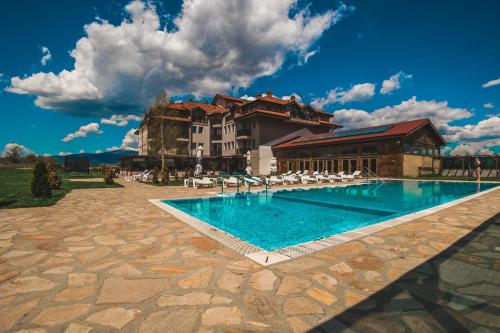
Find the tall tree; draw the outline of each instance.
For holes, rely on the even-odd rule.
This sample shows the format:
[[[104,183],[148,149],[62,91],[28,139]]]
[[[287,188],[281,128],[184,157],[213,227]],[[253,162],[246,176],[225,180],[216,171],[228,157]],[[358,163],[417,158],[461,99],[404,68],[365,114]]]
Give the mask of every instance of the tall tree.
[[[166,92],[163,92],[157,96],[154,102],[149,105],[147,113],[145,117],[145,122],[147,126],[149,145],[156,156],[157,151],[161,159],[162,167],[161,173],[162,175],[162,182],[166,181],[168,177],[168,165],[166,162],[166,154],[167,150],[172,150],[178,148],[177,138],[180,132],[178,125],[175,122],[164,119],[163,117],[168,115],[168,104],[170,104],[170,98]]]

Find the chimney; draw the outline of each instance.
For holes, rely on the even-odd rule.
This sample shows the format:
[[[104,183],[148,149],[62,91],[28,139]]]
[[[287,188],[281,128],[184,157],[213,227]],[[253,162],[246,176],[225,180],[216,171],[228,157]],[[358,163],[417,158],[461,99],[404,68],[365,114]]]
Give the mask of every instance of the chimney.
[[[293,102],[295,102],[296,98],[296,96],[292,94],[290,97],[290,100]]]
[[[272,91],[270,88],[267,92],[267,96],[271,97],[272,95]]]

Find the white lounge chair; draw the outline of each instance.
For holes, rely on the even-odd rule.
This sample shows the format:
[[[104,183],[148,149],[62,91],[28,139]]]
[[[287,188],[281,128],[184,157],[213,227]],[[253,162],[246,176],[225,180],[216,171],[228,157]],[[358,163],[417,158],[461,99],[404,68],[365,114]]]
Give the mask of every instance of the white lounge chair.
[[[330,179],[328,175],[318,174],[316,177],[319,183],[320,182],[329,182],[330,180]]]
[[[193,179],[193,186],[194,188],[203,187],[214,187],[215,185],[215,183],[207,177],[203,177],[202,179]]]
[[[256,186],[260,184],[261,183],[257,180],[250,177],[245,177],[243,178],[246,186]]]
[[[317,183],[318,181],[316,177],[314,177],[310,176],[306,174],[301,176],[301,180],[303,184],[312,183],[316,182]]]
[[[231,176],[228,179],[224,178],[223,181],[223,185],[224,187],[233,186],[238,186],[238,183],[242,183],[235,177]]]
[[[193,177],[189,177],[189,178],[184,179],[184,185],[185,187],[189,187],[194,185],[194,179]]]
[[[151,170],[146,173],[140,178],[138,180],[145,182],[151,181],[153,180],[154,170]]]
[[[278,185],[282,185],[284,183],[284,179],[280,178],[279,178],[276,176],[269,176],[271,177],[267,179],[267,183],[271,185],[278,184]]]
[[[292,175],[293,172],[290,170],[286,173],[284,173],[280,176],[284,177]]]
[[[148,172],[150,171],[146,169],[145,171],[144,169],[144,171],[134,175],[129,176],[124,179],[127,181],[135,181],[141,178],[142,178],[142,176]]]
[[[344,176],[347,181],[352,181],[357,178],[361,178],[361,171],[356,171],[351,175],[346,175]]]

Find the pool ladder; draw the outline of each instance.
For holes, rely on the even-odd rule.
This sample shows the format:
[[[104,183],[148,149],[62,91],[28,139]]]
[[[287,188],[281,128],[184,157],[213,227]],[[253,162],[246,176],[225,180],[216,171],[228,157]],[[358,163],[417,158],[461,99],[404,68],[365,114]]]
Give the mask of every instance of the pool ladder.
[[[364,169],[368,176],[375,178],[376,182],[383,183],[381,184],[386,184],[386,181],[385,181],[381,178],[375,173],[368,168],[366,166]]]
[[[245,182],[245,177],[250,177],[252,176],[236,173],[236,172],[231,175],[231,174],[223,172],[220,172],[218,178],[221,182],[221,194],[225,193],[224,192],[224,176],[229,177],[235,177],[237,180],[237,193],[239,193],[240,183],[240,182],[244,184]],[[265,186],[265,190],[266,196],[267,198],[268,191],[271,187],[268,183],[254,178],[250,178],[258,183]],[[251,186],[250,182],[247,182],[248,186],[248,191],[249,193],[251,189],[250,186]]]

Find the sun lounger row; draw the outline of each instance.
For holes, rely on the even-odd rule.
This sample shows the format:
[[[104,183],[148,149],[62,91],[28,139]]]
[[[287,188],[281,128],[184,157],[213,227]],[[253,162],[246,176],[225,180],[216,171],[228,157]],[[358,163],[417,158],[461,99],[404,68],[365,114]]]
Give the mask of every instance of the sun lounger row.
[[[295,173],[289,172],[280,176],[282,177],[271,176],[269,180],[271,184],[288,184],[286,183],[292,184],[301,182],[302,184],[313,183],[330,182],[341,181],[343,182],[352,181],[357,178],[361,178],[361,171],[355,171],[352,175],[347,175],[342,171],[336,174],[330,175],[327,173],[320,173],[316,171],[311,175],[309,173],[307,169],[303,172],[299,170]]]

